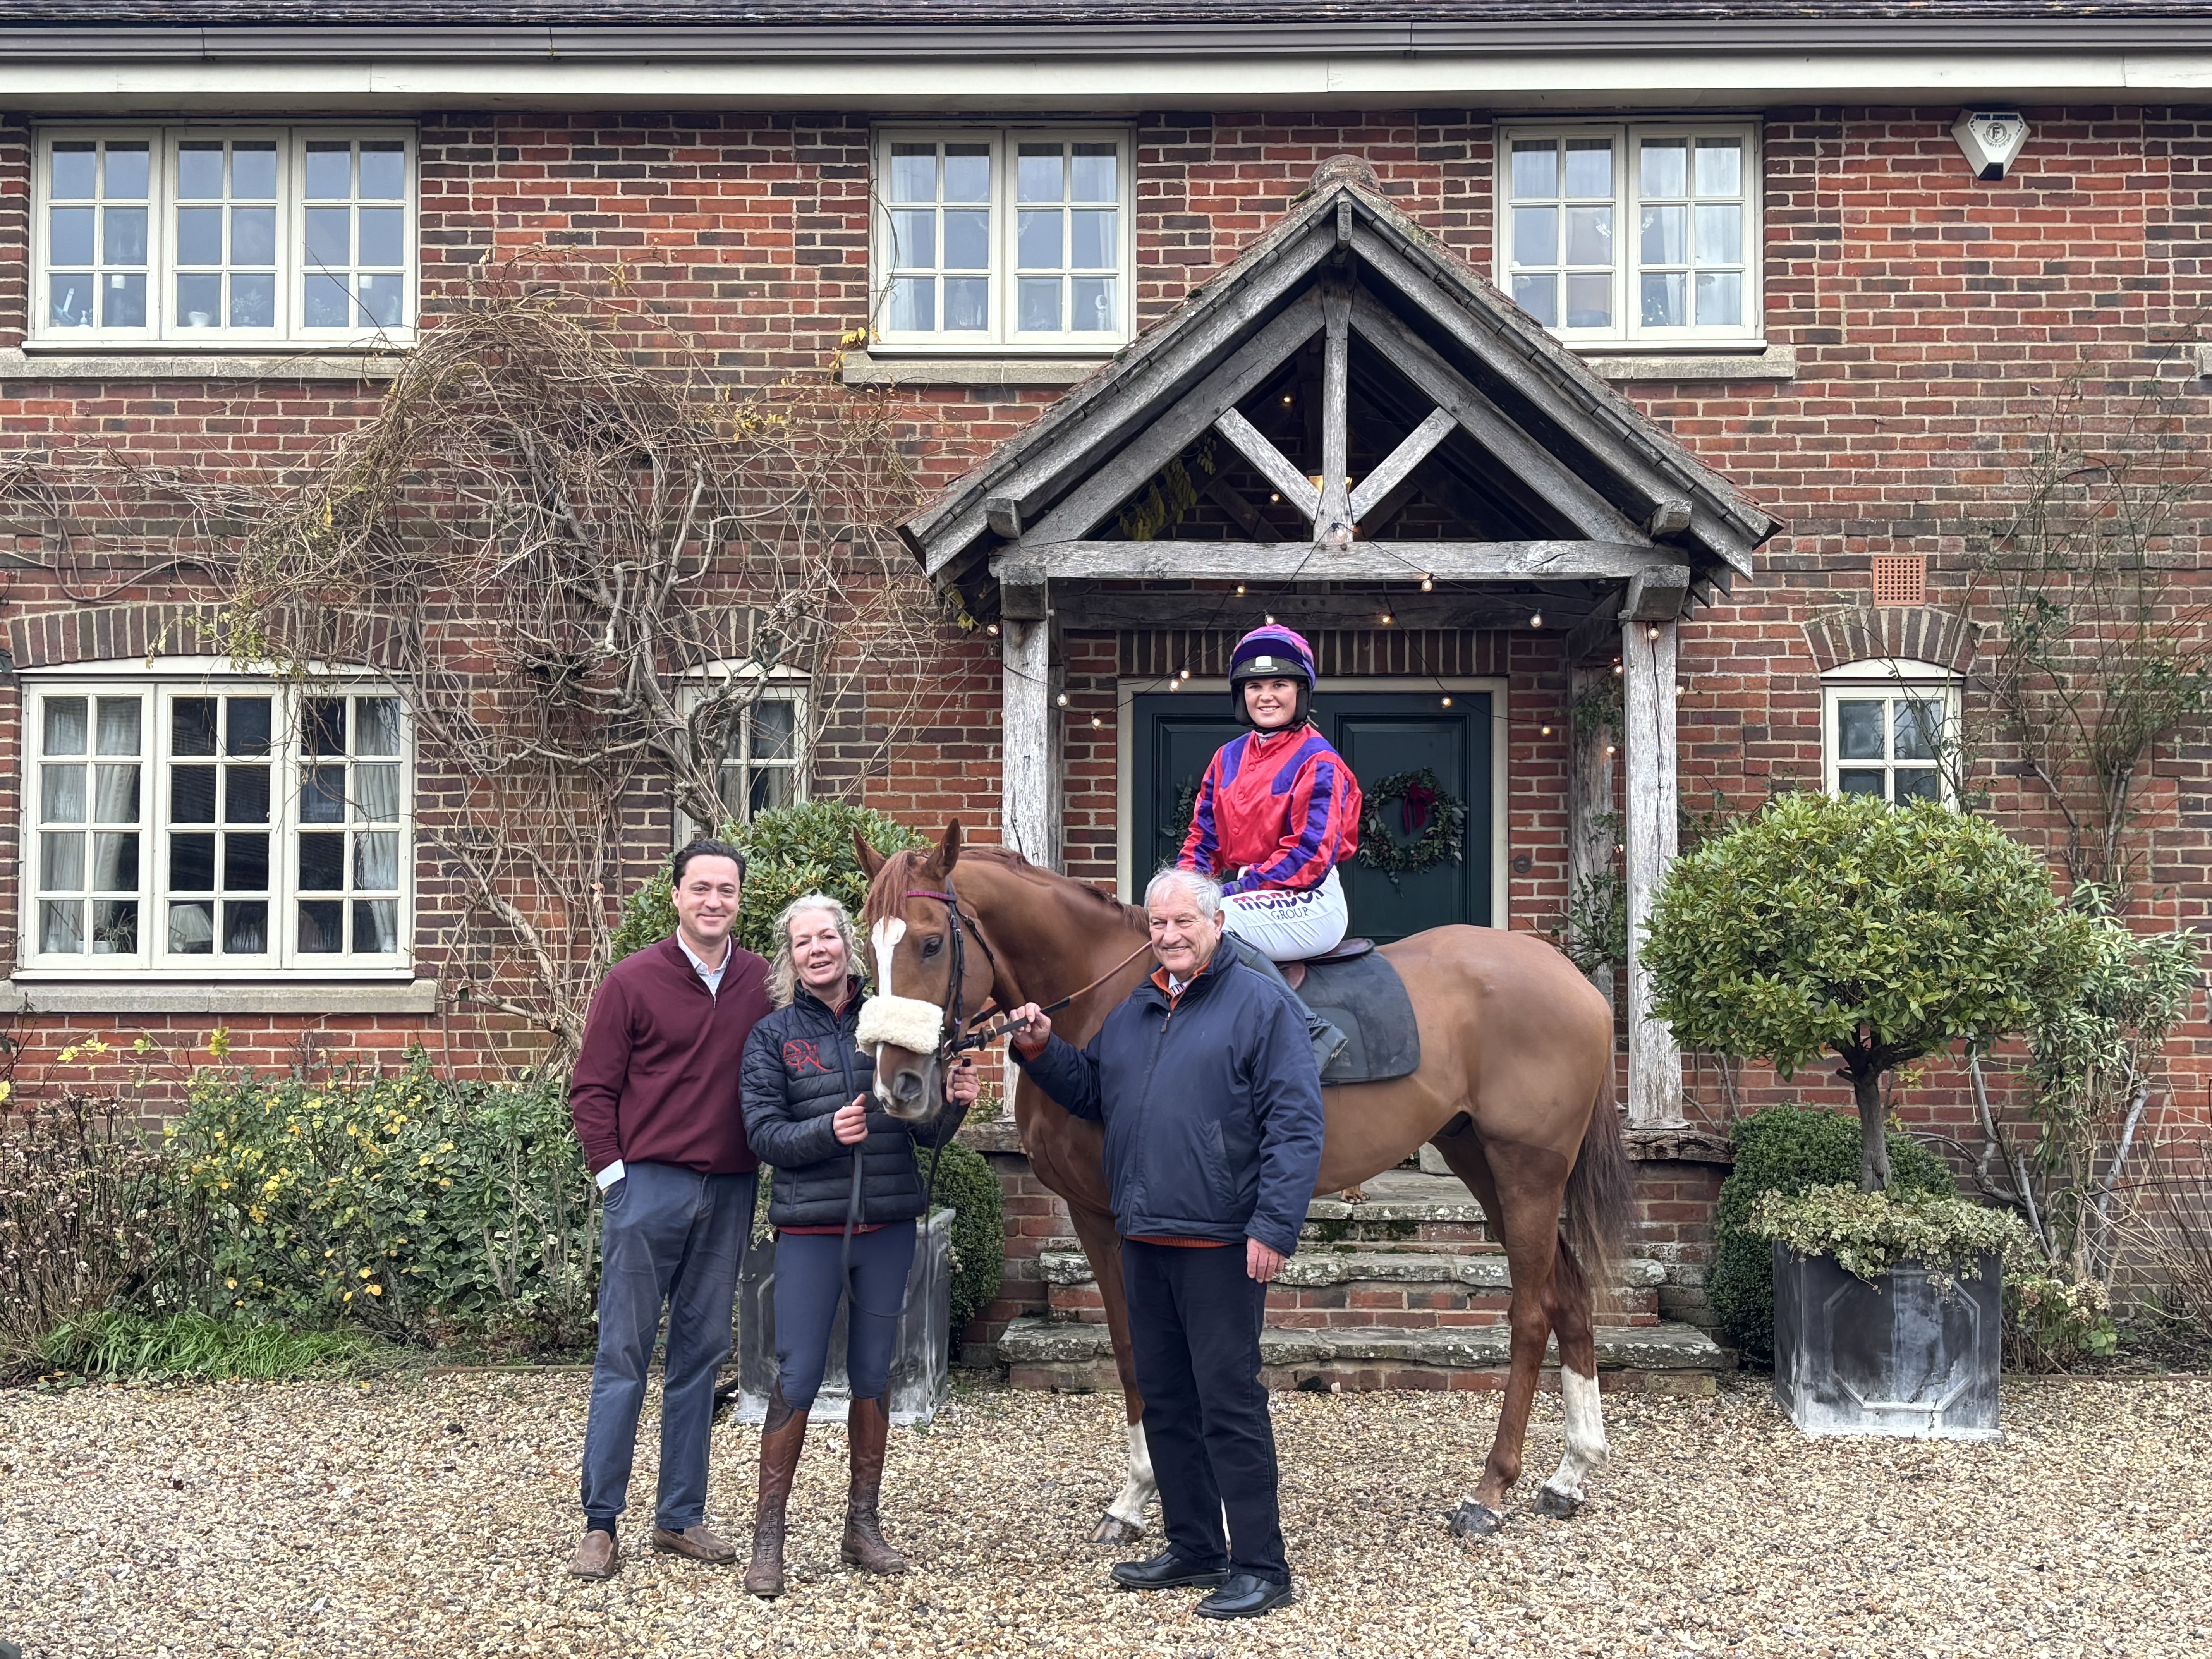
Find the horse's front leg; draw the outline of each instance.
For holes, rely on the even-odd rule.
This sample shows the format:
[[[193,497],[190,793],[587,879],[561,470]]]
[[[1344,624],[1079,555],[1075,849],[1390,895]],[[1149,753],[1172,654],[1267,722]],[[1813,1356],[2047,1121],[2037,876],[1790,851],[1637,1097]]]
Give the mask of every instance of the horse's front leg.
[[[1142,1401],[1135,1382],[1119,1245],[1110,1213],[1070,1203],[1070,1213],[1105,1310],[1127,1412],[1127,1465],[1124,1486],[1101,1517],[1092,1534],[1093,1543],[1127,1543],[1145,1532],[1146,1510],[1158,1495],[1142,1423]]]

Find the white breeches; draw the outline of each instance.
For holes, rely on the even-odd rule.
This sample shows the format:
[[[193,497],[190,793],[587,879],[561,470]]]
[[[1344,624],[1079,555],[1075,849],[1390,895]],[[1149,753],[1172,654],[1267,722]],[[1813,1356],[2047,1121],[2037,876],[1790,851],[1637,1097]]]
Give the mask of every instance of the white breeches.
[[[1348,924],[1347,909],[1338,871],[1332,867],[1321,884],[1309,890],[1261,890],[1224,896],[1224,929],[1274,962],[1304,960],[1332,950],[1343,940]]]

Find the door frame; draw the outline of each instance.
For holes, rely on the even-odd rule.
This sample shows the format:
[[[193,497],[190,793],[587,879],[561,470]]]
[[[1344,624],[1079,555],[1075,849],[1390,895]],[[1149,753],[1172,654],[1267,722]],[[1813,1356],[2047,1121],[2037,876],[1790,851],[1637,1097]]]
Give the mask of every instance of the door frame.
[[[1431,676],[1340,676],[1322,678],[1315,686],[1316,695],[1429,695],[1487,694],[1491,698],[1491,925],[1502,929],[1510,927],[1509,898],[1507,765],[1510,724],[1507,678],[1501,677]],[[1132,823],[1135,697],[1161,691],[1167,682],[1156,676],[1123,677],[1116,681],[1116,893],[1133,891]],[[1182,682],[1180,696],[1225,700],[1230,688],[1226,678],[1194,678]]]

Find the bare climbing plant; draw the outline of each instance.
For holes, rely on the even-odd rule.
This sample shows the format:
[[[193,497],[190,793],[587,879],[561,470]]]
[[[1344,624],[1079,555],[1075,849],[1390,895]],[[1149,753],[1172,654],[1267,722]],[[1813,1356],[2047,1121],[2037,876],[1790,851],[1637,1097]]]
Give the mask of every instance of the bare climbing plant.
[[[744,386],[699,343],[630,300],[622,272],[588,272],[541,256],[480,273],[452,294],[370,416],[277,476],[161,464],[121,451],[20,459],[0,478],[0,498],[30,536],[16,544],[79,582],[137,561],[140,586],[170,563],[198,567],[221,595],[212,639],[195,645],[308,683],[341,665],[374,665],[404,700],[417,764],[417,846],[441,866],[476,949],[453,957],[463,996],[544,1033],[556,1063],[578,1042],[636,841],[635,815],[646,792],[670,791],[684,818],[714,824],[744,806],[722,791],[732,736],[781,680],[805,679],[815,709],[866,707],[866,740],[884,753],[915,719],[945,618],[890,527],[918,492],[898,443],[899,410],[878,395],[843,392],[818,375]],[[149,502],[176,521],[157,547],[133,543]],[[842,769],[857,782],[871,756]]]

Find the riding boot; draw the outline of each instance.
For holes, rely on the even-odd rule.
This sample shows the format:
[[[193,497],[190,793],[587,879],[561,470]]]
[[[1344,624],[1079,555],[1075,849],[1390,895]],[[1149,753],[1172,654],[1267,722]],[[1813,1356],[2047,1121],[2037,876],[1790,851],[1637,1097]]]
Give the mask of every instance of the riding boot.
[[[759,1474],[751,1559],[743,1579],[743,1589],[757,1596],[773,1599],[783,1590],[783,1553],[787,1506],[808,1423],[808,1413],[786,1404],[779,1384],[773,1395],[762,1430]]]
[[[878,1498],[887,1444],[889,1421],[886,1401],[880,1398],[852,1400],[848,1411],[848,1436],[851,1449],[851,1474],[847,1521],[841,1551],[842,1559],[848,1564],[878,1574],[899,1574],[908,1571],[908,1562],[884,1539],[879,1524]]]
[[[1239,939],[1239,953],[1242,960],[1279,985],[1303,1014],[1318,1071],[1324,1074],[1348,1044],[1349,1038],[1341,1030],[1314,1011],[1290,986],[1278,964],[1256,948]]]

